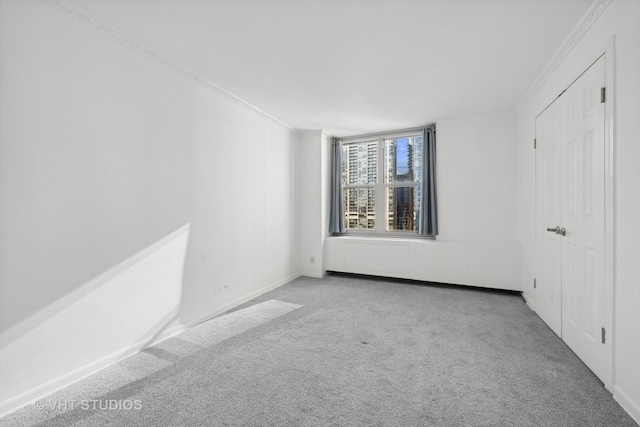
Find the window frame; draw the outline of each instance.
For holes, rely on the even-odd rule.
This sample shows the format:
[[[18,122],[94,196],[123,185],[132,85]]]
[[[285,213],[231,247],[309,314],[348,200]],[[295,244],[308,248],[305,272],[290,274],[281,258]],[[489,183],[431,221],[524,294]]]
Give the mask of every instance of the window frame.
[[[419,188],[424,184],[420,181],[410,181],[385,183],[384,172],[385,140],[412,137],[423,137],[423,151],[424,149],[424,128],[416,128],[404,130],[385,132],[349,137],[337,138],[343,147],[349,145],[376,141],[377,147],[376,184],[347,184],[341,183],[343,195],[346,190],[374,188],[375,202],[374,206],[375,218],[375,229],[356,229],[348,228],[347,220],[345,211],[345,230],[344,235],[351,236],[359,236],[419,239],[435,240],[435,236],[420,235],[416,230],[387,230],[389,218],[387,203],[387,192],[389,188],[403,188],[410,187]],[[341,168],[345,159],[341,157]]]

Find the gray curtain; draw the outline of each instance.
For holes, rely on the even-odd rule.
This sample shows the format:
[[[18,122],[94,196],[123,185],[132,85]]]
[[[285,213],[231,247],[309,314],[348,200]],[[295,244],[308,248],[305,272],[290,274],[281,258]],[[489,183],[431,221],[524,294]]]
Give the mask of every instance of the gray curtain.
[[[418,229],[418,234],[429,236],[436,236],[438,233],[437,220],[436,179],[436,168],[435,163],[436,153],[436,135],[435,124],[424,128],[423,141],[422,193]]]
[[[333,139],[331,155],[332,166],[331,181],[331,200],[330,207],[329,232],[335,234],[341,234],[345,232],[343,198],[342,185],[342,174],[341,143],[337,139]]]

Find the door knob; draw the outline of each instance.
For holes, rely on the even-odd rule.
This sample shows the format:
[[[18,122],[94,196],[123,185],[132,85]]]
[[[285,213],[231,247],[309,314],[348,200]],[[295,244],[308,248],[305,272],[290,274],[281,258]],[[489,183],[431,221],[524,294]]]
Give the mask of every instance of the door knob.
[[[548,233],[549,232],[553,232],[560,235],[565,236],[566,236],[566,230],[564,227],[562,228],[559,226],[554,227],[556,228],[547,228]]]

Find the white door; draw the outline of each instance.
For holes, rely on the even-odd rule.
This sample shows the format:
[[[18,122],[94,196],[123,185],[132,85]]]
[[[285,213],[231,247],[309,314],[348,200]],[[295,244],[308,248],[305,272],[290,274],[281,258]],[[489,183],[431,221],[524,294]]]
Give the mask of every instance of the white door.
[[[596,375],[604,379],[606,363],[606,347],[602,341],[601,332],[605,325],[604,256],[604,234],[605,230],[604,213],[604,151],[604,105],[600,98],[600,91],[604,84],[604,57],[595,62],[561,97],[566,114],[562,132],[562,148],[566,155],[562,226],[566,228],[566,236],[562,237],[562,338]]]
[[[560,105],[555,101],[536,120],[536,235],[537,255],[536,296],[536,312],[555,333],[561,336],[561,315],[562,245],[561,236],[553,230],[562,223],[561,179],[560,174],[564,161],[561,157],[560,128],[562,121]]]
[[[537,281],[536,310],[542,319],[556,332],[596,375],[606,383],[610,369],[607,355],[611,348],[603,342],[603,333],[606,322],[604,258],[605,227],[604,214],[604,168],[605,164],[604,105],[601,101],[601,89],[605,83],[603,56],[586,71],[546,110],[536,119],[536,137],[538,141],[536,156],[536,199]],[[560,226],[560,233],[546,231]]]

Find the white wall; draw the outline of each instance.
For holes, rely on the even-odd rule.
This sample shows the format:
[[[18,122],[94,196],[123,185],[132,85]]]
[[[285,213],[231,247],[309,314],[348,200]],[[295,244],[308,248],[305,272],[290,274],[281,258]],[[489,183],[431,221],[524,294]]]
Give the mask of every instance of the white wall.
[[[516,244],[516,195],[517,158],[515,113],[505,113],[501,114],[437,122],[437,172],[439,220],[440,233],[438,239],[443,241],[473,243],[497,243]]]
[[[534,136],[536,115],[600,55],[615,36],[613,87],[608,87],[608,101],[614,104],[614,154],[615,172],[614,219],[615,223],[614,250],[615,255],[614,272],[614,299],[613,352],[614,378],[613,395],[636,420],[640,422],[640,338],[637,328],[640,323],[640,287],[638,283],[638,243],[640,239],[640,198],[637,193],[640,180],[638,132],[637,123],[640,116],[640,20],[640,3],[636,0],[613,0],[594,24],[529,101],[518,110],[519,184],[519,237],[524,249],[523,266],[523,288],[529,301],[535,306],[535,292],[531,285],[535,271],[534,224],[535,189],[534,176],[535,153],[531,146]]]
[[[300,271],[302,275],[319,278],[326,272],[323,248],[328,232],[328,221],[330,194],[330,182],[331,164],[330,160],[331,138],[324,130],[295,130],[295,163],[294,168],[295,178],[295,189],[297,252]]]
[[[292,129],[188,76],[184,70],[165,64],[79,21],[44,2],[1,1],[0,10],[0,326],[0,414],[7,411],[197,321],[202,320],[295,277],[299,268],[295,255]],[[216,285],[231,283],[229,291],[215,293]]]
[[[328,237],[326,248],[328,270],[397,277],[448,283],[515,290],[521,290],[521,252],[517,240],[517,173],[516,116],[513,112],[437,122],[437,182],[439,234],[436,241],[395,239],[391,241],[372,238]]]
[[[298,261],[302,275],[319,278],[324,275],[323,258],[323,247],[328,228],[326,227],[326,203],[327,203],[325,182],[328,178],[324,166],[326,162],[324,147],[325,133],[321,130],[295,130],[295,164],[294,168],[295,180],[296,226]]]

